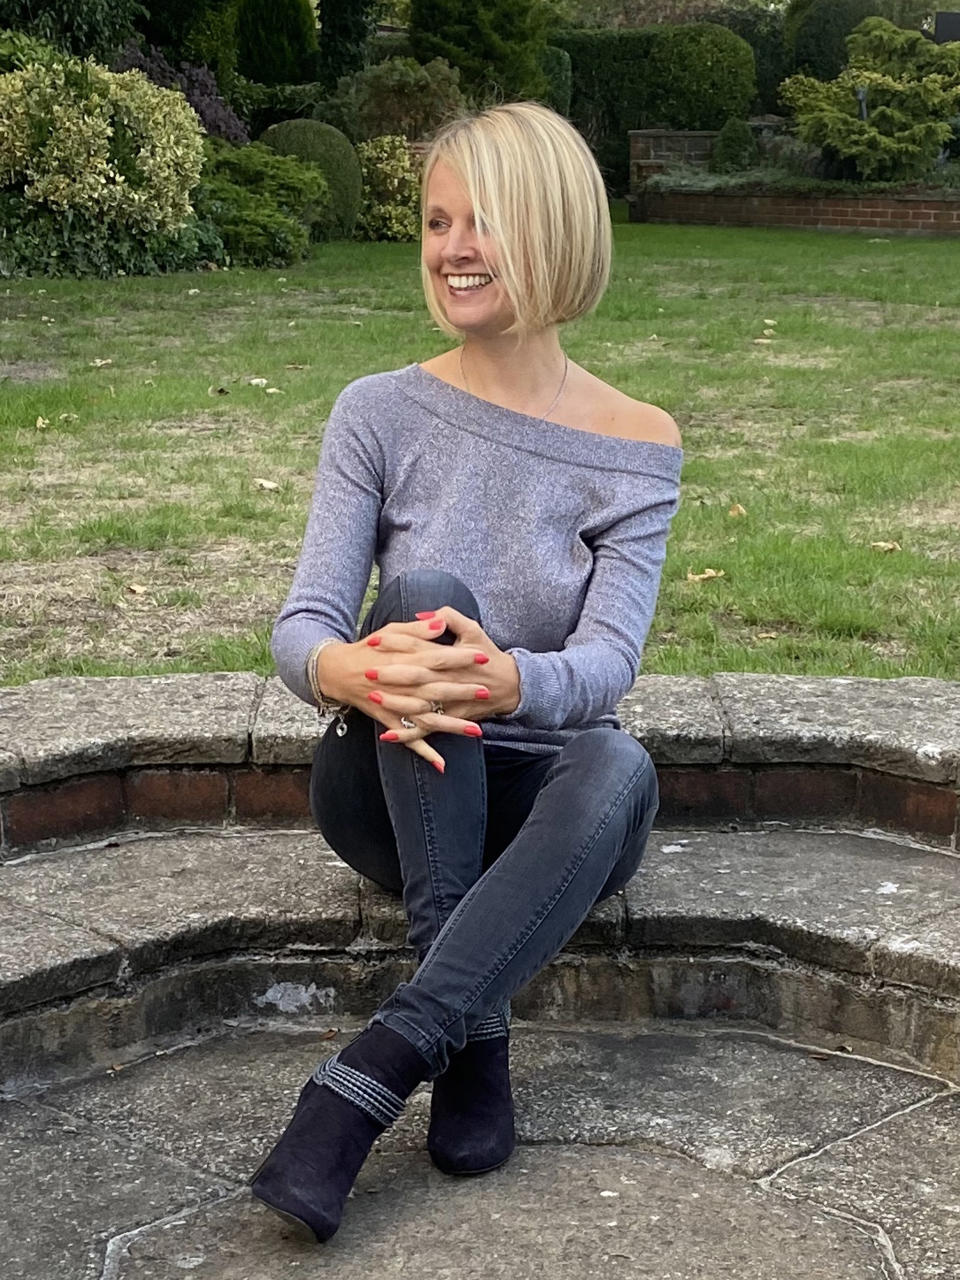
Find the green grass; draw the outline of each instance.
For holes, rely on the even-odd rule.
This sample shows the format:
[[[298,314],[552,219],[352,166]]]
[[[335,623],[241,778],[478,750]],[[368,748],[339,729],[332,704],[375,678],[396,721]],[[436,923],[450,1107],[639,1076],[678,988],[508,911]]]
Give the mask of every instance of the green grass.
[[[956,678],[960,668],[960,440],[955,407],[960,395],[960,242],[837,236],[808,232],[628,224],[625,202],[614,202],[615,263],[610,288],[595,315],[567,327],[563,340],[571,357],[623,391],[671,411],[684,436],[683,501],[674,523],[643,671],[693,674],[725,670]],[[0,291],[0,485],[0,680],[12,684],[43,675],[270,668],[268,636],[296,563],[325,416],[340,389],[354,377],[424,359],[449,346],[423,307],[416,245],[341,243],[319,247],[310,261],[296,268],[97,281],[20,280]],[[250,384],[260,376],[281,395]]]

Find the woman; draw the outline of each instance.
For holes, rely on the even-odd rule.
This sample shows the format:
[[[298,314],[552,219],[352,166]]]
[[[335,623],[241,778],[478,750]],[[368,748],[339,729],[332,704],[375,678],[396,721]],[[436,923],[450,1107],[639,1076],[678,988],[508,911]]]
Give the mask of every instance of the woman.
[[[637,869],[659,804],[657,777],[646,749],[621,729],[615,706],[633,684],[656,601],[670,522],[678,506],[682,448],[676,426],[666,412],[623,395],[565,358],[557,325],[592,311],[607,287],[612,233],[603,181],[582,137],[560,116],[536,103],[512,103],[449,123],[435,137],[423,170],[422,280],[430,313],[462,346],[421,364],[357,379],[340,392],[326,428],[312,508],[293,587],[275,626],[272,647],[280,676],[299,697],[340,714],[317,748],[311,782],[313,815],[330,846],[352,867],[402,897],[420,968],[384,1002],[352,1043],[322,1063],[303,1087],[293,1119],[252,1180],[253,1195],[320,1241],[335,1234],[350,1189],[370,1148],[422,1081],[433,1080],[428,1149],[437,1167],[455,1174],[484,1173],[508,1160],[516,1141],[508,1062],[510,997],[558,953],[596,902],[620,890]],[[356,641],[352,639],[374,559],[383,585]]]

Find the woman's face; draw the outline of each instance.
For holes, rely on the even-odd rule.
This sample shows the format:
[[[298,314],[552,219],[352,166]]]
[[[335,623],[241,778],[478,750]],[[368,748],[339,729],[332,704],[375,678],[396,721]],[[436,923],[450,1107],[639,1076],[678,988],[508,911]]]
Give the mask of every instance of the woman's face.
[[[514,314],[498,277],[495,246],[490,235],[479,235],[475,224],[474,212],[462,184],[447,166],[438,161],[432,171],[427,186],[427,208],[422,257],[430,272],[436,293],[450,323],[467,332],[499,332],[512,322]],[[484,258],[491,268],[489,273]]]

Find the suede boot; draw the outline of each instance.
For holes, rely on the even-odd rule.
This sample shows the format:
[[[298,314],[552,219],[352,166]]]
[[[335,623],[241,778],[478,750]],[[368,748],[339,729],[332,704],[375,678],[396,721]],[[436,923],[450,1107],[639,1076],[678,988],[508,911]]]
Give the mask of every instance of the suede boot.
[[[293,1117],[279,1140],[250,1181],[253,1196],[273,1210],[306,1237],[321,1242],[330,1239],[339,1227],[346,1199],[374,1141],[399,1117],[407,1099],[421,1081],[431,1079],[431,1064],[402,1036],[381,1023],[373,1023],[348,1045],[321,1064],[302,1089]]]
[[[448,1069],[433,1080],[430,1123],[427,1141],[428,1152],[435,1166],[447,1174],[470,1175],[491,1171],[507,1161],[515,1148],[514,1108],[509,1076],[509,1032],[468,1041],[462,1050],[451,1056]]]

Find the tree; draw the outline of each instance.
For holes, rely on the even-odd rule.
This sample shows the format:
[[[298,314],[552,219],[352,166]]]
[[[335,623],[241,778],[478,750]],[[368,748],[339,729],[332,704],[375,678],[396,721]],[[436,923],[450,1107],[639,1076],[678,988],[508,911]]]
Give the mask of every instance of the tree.
[[[319,52],[319,80],[329,94],[335,90],[340,77],[354,74],[364,67],[366,42],[374,31],[381,6],[377,0],[320,0],[319,15],[321,30]]]
[[[543,97],[550,87],[540,64],[550,22],[550,13],[541,0],[411,0],[410,42],[415,56],[422,64],[440,56],[459,69],[465,90],[481,100],[492,98],[506,101]]]

